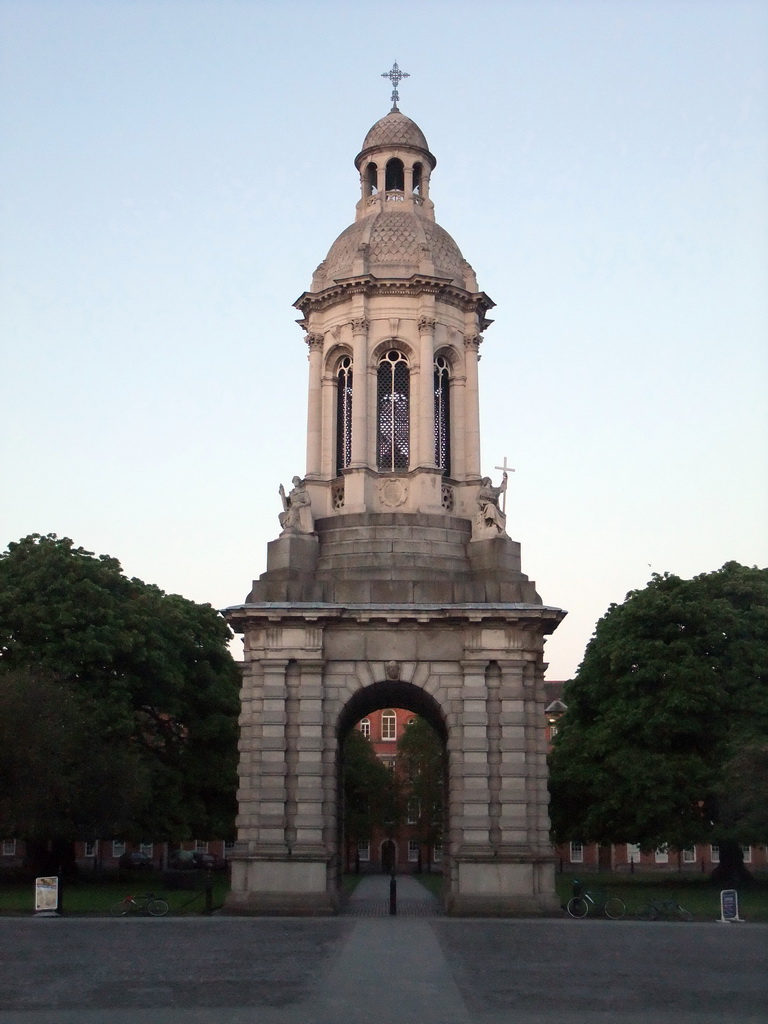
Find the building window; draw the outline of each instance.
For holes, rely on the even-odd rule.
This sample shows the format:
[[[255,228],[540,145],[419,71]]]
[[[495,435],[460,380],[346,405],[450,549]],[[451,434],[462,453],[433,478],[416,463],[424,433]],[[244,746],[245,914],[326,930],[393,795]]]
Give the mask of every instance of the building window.
[[[752,849],[750,845],[742,845],[741,849],[742,849],[744,863],[751,863],[752,859]]]
[[[360,731],[364,737],[369,738],[371,731],[371,726],[370,719],[365,718],[360,721]]]
[[[415,863],[419,861],[420,843],[418,839],[411,839],[408,843],[408,861],[411,863]]]
[[[408,799],[407,814],[407,823],[410,825],[418,824],[420,813],[420,803],[417,797],[412,797]]]
[[[397,158],[392,158],[387,162],[385,170],[385,188],[386,192],[395,191],[403,192],[404,188],[404,166],[402,161]]]
[[[435,359],[434,368],[434,393],[435,397],[434,418],[435,448],[435,465],[440,468],[445,476],[450,476],[450,367],[448,361],[443,356],[439,356]]]
[[[357,856],[360,862],[370,862],[370,841],[360,841],[357,845]]]
[[[119,858],[125,853],[126,845],[124,841],[117,841],[113,840],[112,845],[112,854],[113,858]]]
[[[343,470],[349,466],[351,461],[352,429],[352,397],[353,381],[352,360],[348,357],[344,357],[341,361],[337,375],[337,419],[336,458],[336,475],[340,476]]]
[[[87,858],[95,858],[97,850],[97,843],[94,841],[90,841],[84,843],[84,856]]]
[[[695,847],[687,848],[682,850],[682,857],[683,863],[689,864],[696,863],[696,851]]]
[[[396,759],[393,757],[382,757],[380,759],[382,763],[390,772],[394,773],[396,764]]]
[[[710,844],[710,859],[711,863],[719,863],[719,844]]]
[[[151,842],[141,842],[139,845],[139,851],[149,857],[153,857],[154,848],[154,844]]]
[[[372,196],[376,194],[378,190],[377,185],[377,178],[378,172],[376,163],[369,163],[366,172],[366,196]]]
[[[413,165],[412,186],[413,195],[420,195],[421,191],[422,177],[422,165],[418,162]]]
[[[626,855],[627,863],[633,863],[637,864],[640,863],[641,857],[641,853],[640,846],[637,844],[626,843]]]
[[[549,736],[550,740],[554,739],[558,732],[558,728],[557,724],[553,723],[549,727]]]
[[[2,856],[7,857],[13,857],[16,853],[16,839],[7,839],[2,841]]]
[[[658,864],[664,864],[668,863],[669,859],[668,849],[665,847],[655,849],[655,862]]]
[[[209,845],[207,841],[195,840],[195,852],[202,853],[208,853],[208,847]]]
[[[442,863],[443,849],[442,844],[435,844],[433,847],[433,854],[432,859],[434,864]]]
[[[234,855],[235,849],[235,841],[224,841],[224,857],[228,858]]]
[[[580,842],[572,842],[570,844],[570,861],[573,863],[583,863],[583,844]]]
[[[396,738],[396,715],[394,710],[387,710],[382,713],[381,720],[381,739],[384,741],[394,741]]]
[[[405,356],[397,350],[391,350],[380,360],[377,377],[377,421],[378,425],[377,446],[377,465],[380,470],[390,472],[400,469],[407,469],[409,464],[409,368]]]

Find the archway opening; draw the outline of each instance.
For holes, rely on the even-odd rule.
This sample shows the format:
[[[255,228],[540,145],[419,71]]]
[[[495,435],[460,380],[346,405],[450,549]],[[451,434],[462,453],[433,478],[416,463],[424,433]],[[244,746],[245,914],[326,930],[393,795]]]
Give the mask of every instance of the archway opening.
[[[344,875],[409,873],[434,875],[447,885],[447,844],[448,784],[447,727],[443,710],[432,696],[414,684],[399,680],[385,680],[361,689],[347,702],[338,720],[338,881],[341,886]]]

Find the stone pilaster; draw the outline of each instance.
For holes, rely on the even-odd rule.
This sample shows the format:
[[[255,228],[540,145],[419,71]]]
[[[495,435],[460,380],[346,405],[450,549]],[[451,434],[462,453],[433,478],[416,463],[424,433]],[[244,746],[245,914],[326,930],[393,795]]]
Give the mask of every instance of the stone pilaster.
[[[323,334],[311,333],[306,336],[306,340],[309,350],[309,373],[307,439],[307,475],[312,476],[320,475],[322,470],[321,455],[322,433],[322,402],[321,398],[322,356],[324,341]]]
[[[465,427],[466,463],[466,469],[469,476],[480,476],[480,440],[478,374],[479,348],[483,340],[481,334],[466,335],[464,339],[466,375]]]
[[[470,848],[486,851],[489,843],[490,819],[490,792],[489,788],[487,690],[485,675],[487,663],[482,661],[464,661],[462,665],[463,674],[461,724],[463,763],[463,786],[461,832],[461,847],[464,853]]]

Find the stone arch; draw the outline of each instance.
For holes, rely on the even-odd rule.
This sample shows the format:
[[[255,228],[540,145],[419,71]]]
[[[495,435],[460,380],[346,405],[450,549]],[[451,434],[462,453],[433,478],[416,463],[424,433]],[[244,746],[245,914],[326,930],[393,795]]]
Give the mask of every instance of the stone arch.
[[[444,708],[439,698],[420,685],[398,678],[381,680],[364,685],[352,693],[338,711],[336,718],[337,783],[337,834],[339,882],[343,868],[344,825],[343,804],[343,753],[344,739],[356,724],[372,712],[393,707],[406,709],[423,718],[434,730],[442,742],[444,752],[443,842],[444,855],[442,859],[446,899],[450,888],[450,868],[449,817],[451,782],[451,770],[449,736],[451,717]],[[399,856],[397,839],[384,836],[379,843],[379,862],[383,864],[382,847],[388,840],[395,843],[395,857]],[[394,670],[399,676],[399,665]]]

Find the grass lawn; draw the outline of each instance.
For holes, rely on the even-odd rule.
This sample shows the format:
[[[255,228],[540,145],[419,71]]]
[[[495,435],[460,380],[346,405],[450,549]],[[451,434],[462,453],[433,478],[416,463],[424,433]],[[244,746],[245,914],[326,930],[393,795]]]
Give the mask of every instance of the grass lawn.
[[[79,881],[66,883],[62,891],[61,906],[65,914],[108,915],[113,904],[129,895],[138,895],[150,892],[167,900],[170,906],[170,913],[175,915],[202,914],[205,908],[205,897],[202,891],[170,889],[165,886],[162,875],[152,872],[132,873],[129,877],[127,871],[121,880],[113,879]],[[34,883],[0,882],[0,914],[32,914],[34,910]],[[213,908],[220,907],[229,890],[229,879],[225,873],[216,873],[213,878]],[[205,886],[205,876],[195,880],[200,887]]]
[[[711,883],[706,876],[671,873],[667,875],[640,873],[631,874],[593,873],[558,875],[556,885],[561,904],[565,904],[572,894],[573,877],[578,877],[588,891],[599,888],[607,890],[609,894],[619,896],[627,904],[627,917],[634,917],[635,912],[652,900],[675,900],[682,906],[692,912],[695,920],[712,921],[720,918],[720,887]],[[757,876],[751,885],[738,888],[740,917],[747,921],[768,922],[768,877]]]

